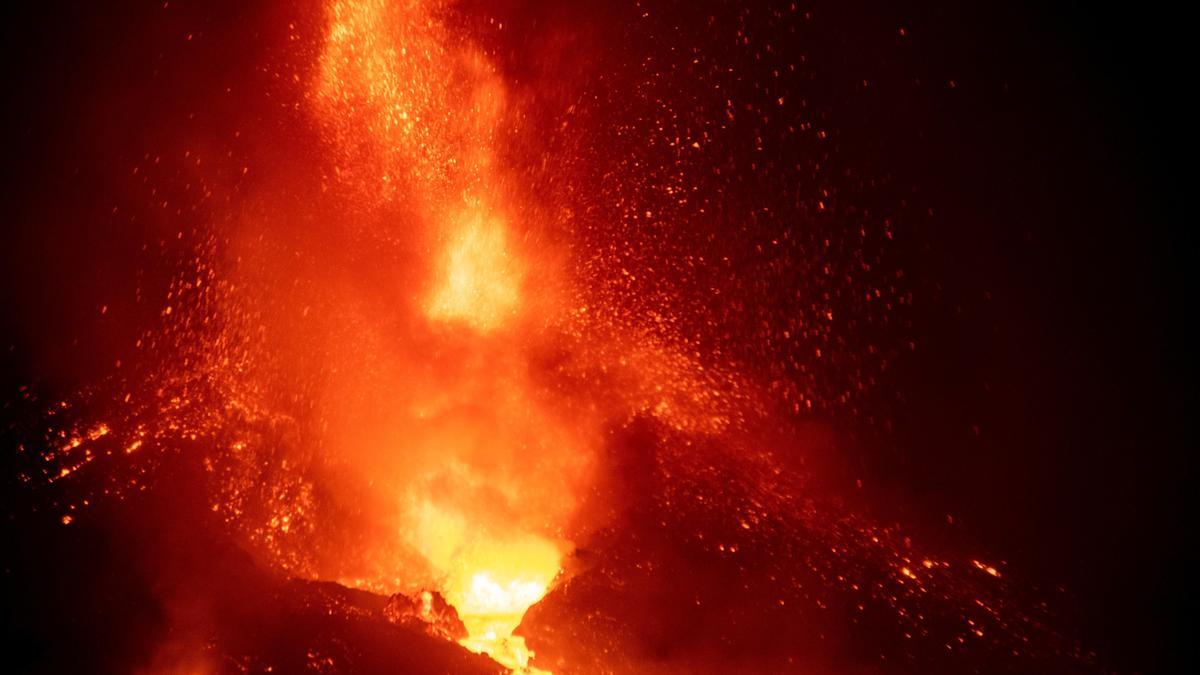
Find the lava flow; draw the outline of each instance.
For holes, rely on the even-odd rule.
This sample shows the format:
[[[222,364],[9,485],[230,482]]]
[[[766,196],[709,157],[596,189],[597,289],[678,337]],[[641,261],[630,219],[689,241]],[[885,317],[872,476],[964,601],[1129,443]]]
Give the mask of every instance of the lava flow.
[[[127,613],[159,629],[130,650],[139,672],[547,672],[1090,672],[1095,657],[1059,628],[1049,603],[995,556],[903,528],[887,505],[866,504],[856,466],[835,453],[884,427],[902,396],[882,391],[911,352],[913,291],[889,251],[908,204],[847,167],[828,146],[832,124],[805,100],[812,65],[790,44],[813,17],[793,3],[758,12],[717,2],[705,12],[633,2],[605,11],[464,0],[333,0],[314,6],[263,9],[227,17],[222,48],[212,47],[166,122],[134,137],[148,148],[124,161],[112,222],[147,229],[133,291],[103,304],[100,315],[138,328],[106,376],[48,404],[23,387],[20,398],[35,411],[17,451],[20,487],[66,531],[135,532],[130,556],[109,566],[144,571],[147,611]],[[204,48],[207,22],[188,15],[178,41]]]

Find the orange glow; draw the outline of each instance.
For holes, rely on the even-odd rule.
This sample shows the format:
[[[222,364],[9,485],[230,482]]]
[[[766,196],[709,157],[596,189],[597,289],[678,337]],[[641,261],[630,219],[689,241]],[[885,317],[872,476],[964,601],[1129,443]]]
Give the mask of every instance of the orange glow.
[[[518,297],[515,263],[507,251],[504,223],[485,213],[478,204],[470,207],[454,220],[456,226],[443,257],[439,284],[426,311],[432,320],[460,321],[480,331],[486,331],[501,325],[515,313]]]

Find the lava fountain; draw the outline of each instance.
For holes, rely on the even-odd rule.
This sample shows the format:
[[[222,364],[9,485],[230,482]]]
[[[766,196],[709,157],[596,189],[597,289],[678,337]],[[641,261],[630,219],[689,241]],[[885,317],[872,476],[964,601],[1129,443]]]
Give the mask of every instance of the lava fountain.
[[[548,320],[545,298],[557,280],[526,275],[530,255],[510,243],[514,193],[495,150],[507,112],[504,86],[486,57],[461,40],[454,40],[439,14],[448,10],[441,3],[352,0],[331,3],[328,28],[313,93],[313,110],[329,134],[333,151],[346,159],[341,187],[365,201],[366,209],[385,203],[399,184],[427,229],[423,234],[433,256],[419,307],[431,330],[454,334],[473,364],[449,376],[458,381],[439,384],[422,393],[434,399],[417,402],[419,425],[438,427],[424,440],[433,456],[456,459],[410,475],[403,514],[407,542],[429,562],[439,587],[463,619],[469,634],[462,644],[513,667],[526,668],[529,656],[520,638],[512,635],[526,609],[547,593],[571,544],[561,538],[575,496],[561,488],[577,482],[588,448],[575,425],[552,419],[556,413],[514,372],[512,359],[478,345],[500,342],[499,351],[521,350],[522,331]],[[534,493],[548,491],[559,506],[530,511]],[[544,513],[546,520],[533,527],[503,512]],[[463,391],[458,401],[445,401],[442,391]],[[520,424],[532,413],[537,425]],[[526,300],[530,295],[543,295],[542,303]],[[486,417],[469,412],[492,409]]]

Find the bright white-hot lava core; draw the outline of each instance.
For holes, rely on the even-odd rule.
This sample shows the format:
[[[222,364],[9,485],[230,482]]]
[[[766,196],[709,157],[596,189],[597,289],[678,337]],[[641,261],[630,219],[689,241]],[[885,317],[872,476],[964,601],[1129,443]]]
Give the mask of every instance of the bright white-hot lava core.
[[[531,533],[505,532],[496,535],[478,530],[476,524],[459,514],[451,514],[427,503],[418,508],[417,547],[434,567],[444,574],[442,589],[448,602],[455,607],[469,634],[461,643],[472,650],[483,653],[512,668],[528,668],[530,655],[522,637],[512,635],[527,609],[543,597],[560,569],[563,545]]]

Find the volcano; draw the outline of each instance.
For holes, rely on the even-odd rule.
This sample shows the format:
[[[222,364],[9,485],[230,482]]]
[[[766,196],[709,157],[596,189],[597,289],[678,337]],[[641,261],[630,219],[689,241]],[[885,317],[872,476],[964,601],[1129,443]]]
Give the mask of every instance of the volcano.
[[[170,0],[107,11],[87,3],[28,12],[16,56],[12,229],[4,238],[4,595],[17,672],[260,673],[1143,673],[1169,664],[1167,602],[1181,560],[1176,504],[1187,474],[1170,322],[1144,300],[1178,293],[1167,233],[1142,229],[1157,173],[1124,156],[1132,111],[1097,103],[1088,30],[1036,9],[950,10],[921,3],[872,7],[819,2],[571,3],[457,0],[338,0],[256,4]],[[1134,85],[1109,72],[1119,103]]]

